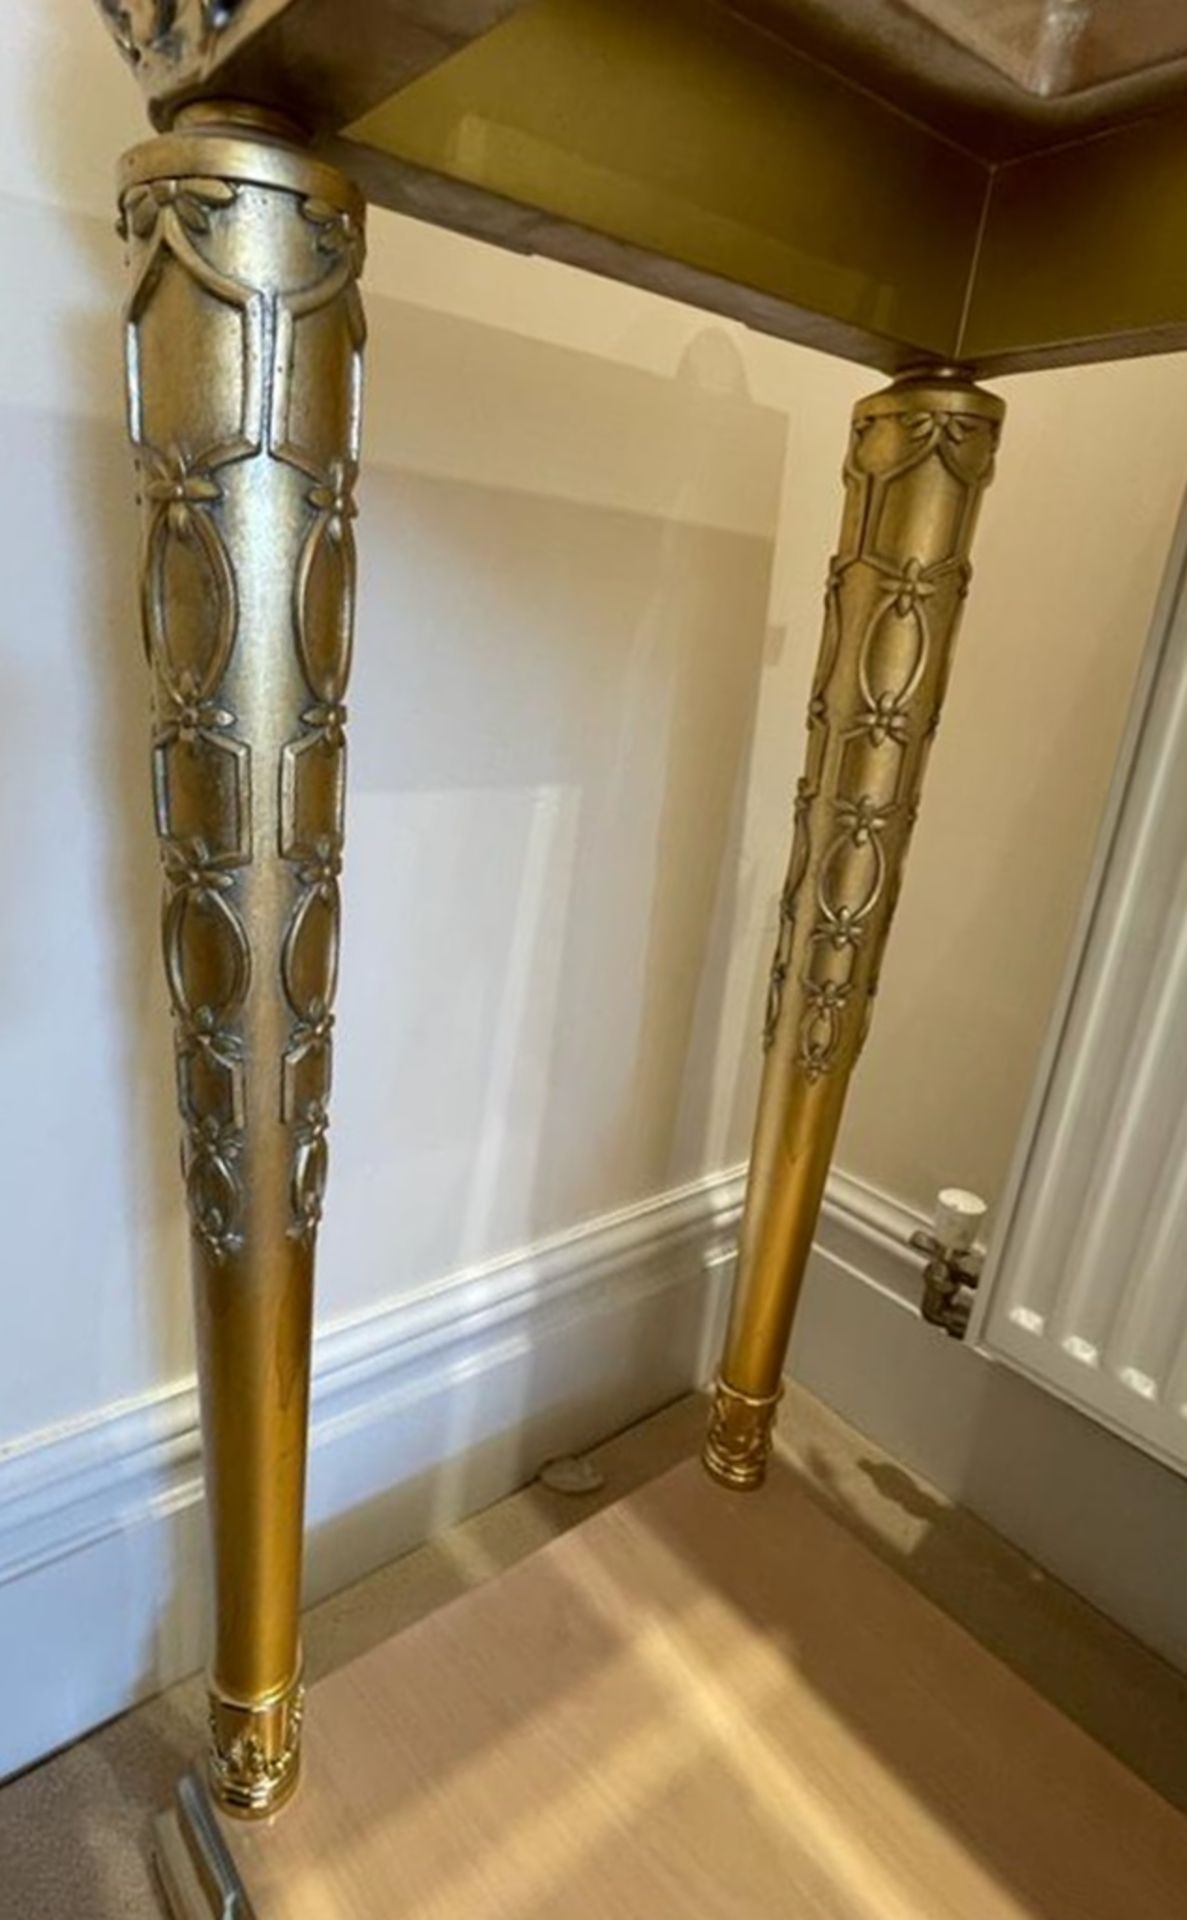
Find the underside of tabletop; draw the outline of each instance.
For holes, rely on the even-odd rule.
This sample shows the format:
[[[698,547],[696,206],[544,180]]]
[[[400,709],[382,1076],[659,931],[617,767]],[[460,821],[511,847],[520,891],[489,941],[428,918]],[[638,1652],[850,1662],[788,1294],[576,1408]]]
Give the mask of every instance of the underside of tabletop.
[[[1187,28],[1181,10],[1160,0],[1088,0],[1057,28],[1038,0],[851,0],[845,8],[799,0],[415,0],[184,0],[152,9],[99,0],[162,125],[191,100],[231,96],[285,111],[380,204],[513,248],[577,265],[740,319],[755,328],[893,371],[921,358],[954,361],[981,375],[1163,351],[1187,345]]]

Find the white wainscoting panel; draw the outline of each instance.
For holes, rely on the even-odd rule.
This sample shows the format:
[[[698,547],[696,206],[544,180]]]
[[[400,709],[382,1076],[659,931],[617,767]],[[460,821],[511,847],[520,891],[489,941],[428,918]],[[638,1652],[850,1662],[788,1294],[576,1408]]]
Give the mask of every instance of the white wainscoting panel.
[[[972,1335],[983,1345],[1182,1472],[1187,1471],[1187,611],[1185,541],[1181,527],[1166,577],[1067,980],[995,1242]]]

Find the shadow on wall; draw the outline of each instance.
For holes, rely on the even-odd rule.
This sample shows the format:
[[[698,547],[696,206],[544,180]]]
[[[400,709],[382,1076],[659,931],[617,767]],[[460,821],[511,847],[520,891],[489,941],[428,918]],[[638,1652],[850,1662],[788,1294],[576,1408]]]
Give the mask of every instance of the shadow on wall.
[[[360,522],[361,590],[352,713],[351,807],[334,1123],[334,1189],[321,1247],[322,1310],[348,1310],[694,1176],[745,1149],[723,1129],[734,1087],[720,1088],[714,1049],[733,919],[737,840],[760,672],[786,419],[749,401],[732,341],[711,328],[691,344],[674,381],[435,312],[372,301],[366,461]]]
[[[717,1053],[753,721],[762,664],[786,418],[749,400],[734,346],[717,328],[696,335],[672,380],[413,306],[373,300],[360,540],[361,590],[352,702],[351,793],[334,1124],[334,1189],[320,1248],[321,1313],[351,1312],[720,1166],[746,1148],[730,1137],[738,1065],[721,1074]],[[492,1450],[503,1463],[484,1498],[534,1472],[542,1455],[537,1430],[555,1421],[556,1357],[525,1355],[516,1421],[493,1441],[480,1385],[457,1384],[423,1502],[426,1533],[471,1507]],[[619,1404],[639,1409],[655,1360],[644,1343],[617,1359]],[[311,1578],[334,1534],[366,1520],[354,1513],[318,1528],[311,1544]],[[588,1441],[594,1424],[575,1398],[567,1420]]]

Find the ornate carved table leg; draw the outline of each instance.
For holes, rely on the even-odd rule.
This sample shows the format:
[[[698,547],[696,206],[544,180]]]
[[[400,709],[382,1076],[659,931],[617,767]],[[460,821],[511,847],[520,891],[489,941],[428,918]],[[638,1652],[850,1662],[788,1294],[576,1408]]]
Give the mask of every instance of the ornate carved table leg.
[[[990,480],[1004,404],[953,372],[912,373],[856,405],[844,475],[846,494],[839,549],[827,582],[824,630],[809,711],[807,760],[797,790],[793,847],[782,899],[764,1033],[766,1053],[742,1227],[731,1317],[704,1456],[710,1474],[737,1489],[761,1485],[790,1332],[850,1076],[865,1034],[931,739],[936,731],[958,619],[969,580],[969,549],[982,493]]]
[[[354,599],[353,499],[360,415],[362,201],[343,177],[299,151],[282,122],[249,109],[210,104],[185,110],[170,133],[132,150],[121,166],[121,212],[132,282],[125,318],[129,416],[143,518],[142,623],[153,682],[152,786],[165,875],[162,946],[174,1020],[185,1183],[191,1222],[206,1479],[214,1548],[216,1627],[210,1686],[210,1779],[217,1801],[235,1814],[266,1814],[296,1786],[301,1703],[298,1631],[314,1246],[324,1187],[345,778],[344,708]]]

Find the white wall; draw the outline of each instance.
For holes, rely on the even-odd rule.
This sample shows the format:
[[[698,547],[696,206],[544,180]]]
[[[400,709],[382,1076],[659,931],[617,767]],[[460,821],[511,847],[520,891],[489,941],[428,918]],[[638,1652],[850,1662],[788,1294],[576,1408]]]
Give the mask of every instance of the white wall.
[[[758,1023],[849,409],[870,376],[659,300],[376,214],[367,276],[371,332],[342,975],[329,1211],[320,1249],[320,1323],[374,1326],[447,1276],[732,1165],[745,1153],[756,1080]],[[0,656],[0,1073],[5,1276],[0,1354],[0,1467],[14,1502],[51,1481],[67,1504],[69,1461],[184,1425],[191,1352],[168,1033],[159,969],[146,759],[146,683],[134,618],[135,525],[122,424],[116,317],[122,277],[109,188],[116,153],[144,132],[137,98],[90,7],[51,0],[0,19],[0,250],[9,278],[0,320],[4,589]],[[999,481],[986,510],[972,603],[879,1013],[841,1151],[849,1169],[918,1202],[943,1178],[998,1185],[1055,981],[1181,481],[1187,440],[1187,366],[1180,359],[1013,382]],[[497,1419],[529,1421],[546,1391],[625,1413],[676,1379],[623,1347],[618,1388],[516,1372]],[[147,1634],[172,1578],[166,1558],[135,1590]],[[458,1403],[448,1445],[460,1453],[495,1421]],[[152,1684],[186,1658],[188,1628],[127,1686]],[[707,1302],[695,1288],[684,1311],[694,1334]]]
[[[363,580],[354,684],[345,933],[333,1132],[334,1196],[320,1254],[321,1316],[336,1319],[738,1158],[743,1134],[720,1126],[715,1052],[786,435],[783,413],[751,397],[739,345],[716,323],[377,217],[372,237],[368,424],[360,538]],[[145,681],[134,617],[135,512],[122,426],[117,316],[123,277],[108,188],[116,153],[143,131],[135,93],[88,10],[61,3],[4,23],[3,257],[22,266],[22,296],[6,306],[4,734],[5,886],[15,902],[4,936],[5,1211],[12,1287],[0,1360],[0,1441],[148,1391],[188,1370],[191,1348],[168,1035],[156,932],[157,873],[148,812]]]

